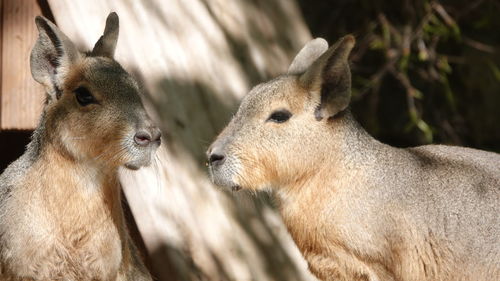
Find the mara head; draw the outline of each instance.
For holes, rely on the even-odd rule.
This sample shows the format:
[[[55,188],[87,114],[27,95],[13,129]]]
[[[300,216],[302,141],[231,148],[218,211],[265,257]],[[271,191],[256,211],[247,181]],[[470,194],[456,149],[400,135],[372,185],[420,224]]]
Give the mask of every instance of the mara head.
[[[349,103],[351,94],[351,77],[347,59],[355,41],[352,36],[346,36],[329,48],[327,42],[320,38],[310,41],[298,54],[290,66],[287,74],[256,86],[244,98],[237,112],[229,124],[217,138],[207,151],[210,175],[215,184],[238,190],[242,188],[254,190],[292,185],[311,175],[321,162],[332,156],[332,149],[340,133],[334,129],[342,122]]]
[[[119,23],[117,13],[111,13],[107,18],[104,33],[97,42],[92,51],[85,53],[79,51],[67,36],[60,31],[53,23],[42,17],[37,17],[35,21],[40,34],[31,54],[31,70],[33,78],[44,86],[47,95],[40,127],[44,127],[41,145],[49,144],[65,155],[77,161],[87,161],[104,164],[108,167],[117,167],[123,165],[131,169],[137,169],[150,163],[152,155],[160,144],[160,130],[153,125],[144,108],[140,98],[138,84],[113,58],[118,37]]]

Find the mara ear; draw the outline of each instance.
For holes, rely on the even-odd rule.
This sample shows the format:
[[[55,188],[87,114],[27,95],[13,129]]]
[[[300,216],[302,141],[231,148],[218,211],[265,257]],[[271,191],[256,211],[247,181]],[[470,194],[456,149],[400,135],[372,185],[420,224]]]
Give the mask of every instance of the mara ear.
[[[114,11],[107,16],[106,23],[103,35],[100,38],[96,43],[91,53],[92,56],[101,56],[111,58],[113,58],[114,55],[119,33],[119,18],[118,16]]]
[[[327,51],[328,47],[328,43],[322,38],[317,38],[310,41],[301,49],[292,62],[289,68],[287,73],[293,75],[298,75],[302,74],[310,67],[312,63],[320,57],[323,53]]]
[[[342,38],[324,53],[308,68],[306,72],[299,77],[300,84],[310,92],[320,94],[320,103],[315,111],[315,116],[317,120],[327,119],[333,117],[338,113],[346,109],[349,104],[351,96],[351,75],[348,62],[348,57],[355,43],[355,39],[351,34]]]
[[[31,72],[34,79],[38,82],[45,86],[48,95],[52,98],[58,99],[62,93],[61,88],[62,80],[69,66],[75,62],[79,58],[80,54],[69,38],[56,27],[53,23],[41,16],[36,16],[35,21],[39,35],[34,47],[31,52],[30,61]]]

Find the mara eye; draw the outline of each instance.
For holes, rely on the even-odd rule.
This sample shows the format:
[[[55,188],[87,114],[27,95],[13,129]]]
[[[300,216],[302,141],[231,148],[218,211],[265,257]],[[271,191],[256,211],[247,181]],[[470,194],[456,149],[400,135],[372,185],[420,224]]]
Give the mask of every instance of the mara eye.
[[[97,103],[97,102],[94,97],[87,88],[86,88],[82,86],[74,90],[75,95],[78,102],[81,106],[85,106],[92,103]]]
[[[267,120],[268,121],[274,122],[277,123],[282,123],[287,121],[292,115],[292,113],[287,110],[277,110],[271,114]]]

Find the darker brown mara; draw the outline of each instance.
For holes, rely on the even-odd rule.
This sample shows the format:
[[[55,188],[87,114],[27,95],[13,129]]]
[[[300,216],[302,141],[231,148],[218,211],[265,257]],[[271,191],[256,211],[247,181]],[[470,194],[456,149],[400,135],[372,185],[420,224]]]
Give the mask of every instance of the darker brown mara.
[[[31,69],[34,79],[43,85],[46,91],[46,101],[41,119],[24,154],[7,168],[0,176],[0,280],[18,281],[25,280],[121,280],[152,280],[144,265],[128,233],[121,204],[120,185],[117,172],[120,166],[135,169],[148,165],[160,142],[160,132],[152,123],[142,105],[136,81],[113,59],[118,35],[118,16],[112,12],[108,17],[104,33],[90,53],[79,52],[71,41],[54,24],[42,17],[35,19],[40,34],[31,54]]]

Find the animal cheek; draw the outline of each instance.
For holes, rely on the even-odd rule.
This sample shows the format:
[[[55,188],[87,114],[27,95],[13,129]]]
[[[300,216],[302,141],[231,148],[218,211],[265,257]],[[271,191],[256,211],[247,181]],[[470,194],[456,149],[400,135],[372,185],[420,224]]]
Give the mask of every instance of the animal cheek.
[[[58,140],[58,146],[71,157],[77,159],[84,159],[88,154],[90,149],[89,148],[86,137],[70,124],[58,125],[58,136],[53,139]]]
[[[249,153],[247,152],[246,154],[241,156],[240,160],[241,164],[241,171],[237,177],[237,181],[243,186],[252,189],[259,189],[267,187],[279,181],[278,174],[276,168],[275,157],[271,154],[264,152],[256,153],[258,152]]]

